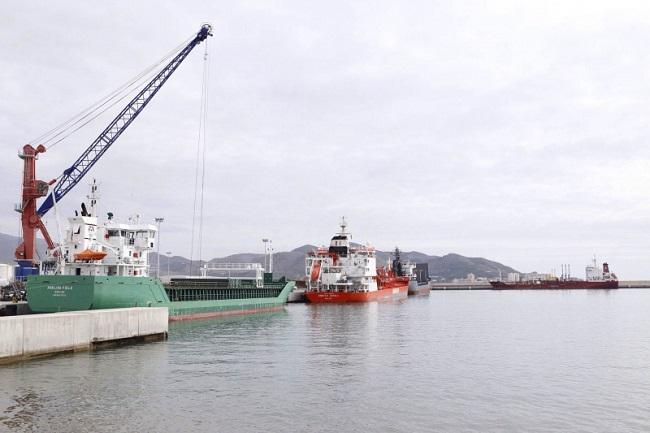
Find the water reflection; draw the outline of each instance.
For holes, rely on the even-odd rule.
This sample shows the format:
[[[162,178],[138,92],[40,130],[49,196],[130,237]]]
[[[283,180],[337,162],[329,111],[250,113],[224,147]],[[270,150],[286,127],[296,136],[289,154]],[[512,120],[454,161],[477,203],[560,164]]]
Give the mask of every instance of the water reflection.
[[[3,414],[0,418],[0,423],[11,430],[18,431],[32,431],[35,426],[35,422],[42,416],[44,404],[39,394],[33,390],[22,390],[18,393],[10,397],[12,402],[3,410]]]
[[[435,292],[428,298],[417,298],[394,304],[374,303],[358,305],[290,305],[278,313],[172,324],[168,341],[48,358],[0,368],[0,431],[91,431],[95,432],[136,431],[174,432],[181,431],[299,431],[322,432],[361,431],[479,431],[483,432],[650,431],[650,420],[645,416],[650,400],[650,317],[650,291],[480,292]]]

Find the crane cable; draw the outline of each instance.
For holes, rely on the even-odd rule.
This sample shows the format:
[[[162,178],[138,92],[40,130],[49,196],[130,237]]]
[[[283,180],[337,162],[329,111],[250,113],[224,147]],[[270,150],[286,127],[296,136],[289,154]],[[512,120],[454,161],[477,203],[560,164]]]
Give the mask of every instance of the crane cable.
[[[199,263],[202,259],[203,224],[204,196],[205,172],[206,154],[207,145],[206,144],[206,127],[207,123],[208,101],[209,93],[208,89],[210,70],[210,63],[207,58],[208,54],[207,49],[207,42],[205,56],[207,64],[205,75],[205,82],[203,98],[204,98],[203,109],[203,147],[202,164],[201,183],[200,206],[199,233]]]
[[[195,237],[197,238],[198,246],[198,262],[200,267],[202,256],[203,207],[204,187],[205,174],[206,136],[208,93],[209,67],[208,54],[208,44],[206,39],[205,47],[200,109],[198,134],[196,150],[195,178],[191,239],[190,258],[190,276],[193,275]],[[197,219],[199,225],[198,234],[196,234],[196,227]],[[199,176],[201,181],[200,184],[200,197],[199,194]],[[197,210],[199,214],[197,218]]]
[[[179,52],[192,38],[192,36],[167,53],[159,60],[145,69],[134,77],[94,103],[69,119],[30,141],[32,143],[48,144],[63,134],[68,133],[53,143],[49,145],[49,149],[65,139],[97,118],[140,87],[135,84],[141,84],[150,77],[157,73],[156,69],[167,60]],[[86,119],[89,119],[75,128],[74,127]],[[108,103],[112,103],[106,107],[105,107]]]

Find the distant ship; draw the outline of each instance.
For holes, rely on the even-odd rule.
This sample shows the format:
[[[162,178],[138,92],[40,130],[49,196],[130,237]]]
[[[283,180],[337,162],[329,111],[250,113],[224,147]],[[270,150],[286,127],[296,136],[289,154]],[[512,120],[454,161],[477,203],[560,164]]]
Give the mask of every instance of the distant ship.
[[[492,288],[501,290],[506,289],[514,289],[521,290],[530,289],[551,290],[574,289],[618,289],[618,281],[617,277],[614,273],[610,272],[608,263],[603,263],[602,268],[597,264],[595,257],[592,265],[586,267],[586,280],[573,279],[563,276],[562,278],[540,279],[524,281],[509,282],[497,281],[490,281]]]
[[[401,253],[398,247],[394,252],[393,268],[396,269],[397,274],[406,276],[409,278],[408,291],[408,296],[425,295],[429,295],[430,291],[429,282],[419,280],[416,271],[417,265],[409,260],[405,261],[401,261]]]
[[[350,243],[351,234],[346,231],[347,223],[343,218],[340,225],[341,229],[331,240],[329,248],[320,248],[309,253],[306,258],[306,265],[307,287],[304,294],[309,303],[345,303],[403,299],[407,297],[410,276],[402,275],[400,261],[394,261],[400,266],[390,266],[377,268],[375,248],[368,246],[351,247]]]

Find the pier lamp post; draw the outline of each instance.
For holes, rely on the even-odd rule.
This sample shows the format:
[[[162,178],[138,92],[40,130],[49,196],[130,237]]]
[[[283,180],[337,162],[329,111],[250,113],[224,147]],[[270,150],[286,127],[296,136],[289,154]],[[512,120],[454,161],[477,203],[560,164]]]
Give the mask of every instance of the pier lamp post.
[[[173,252],[170,251],[166,252],[167,258],[167,276],[170,277],[170,261],[172,253]]]
[[[161,229],[161,223],[165,221],[163,217],[157,217],[156,216],[155,221],[158,227],[158,233],[157,254],[157,268],[156,272],[157,278],[160,278],[160,251]]]
[[[262,240],[264,244],[264,266],[265,272],[272,272],[273,264],[273,253],[272,240],[267,238],[263,238]],[[268,263],[267,261],[267,255],[268,256]],[[269,264],[267,268],[267,263]]]
[[[265,272],[268,272],[267,262],[268,246],[269,239],[267,238],[263,238],[262,241],[264,244],[264,268]]]

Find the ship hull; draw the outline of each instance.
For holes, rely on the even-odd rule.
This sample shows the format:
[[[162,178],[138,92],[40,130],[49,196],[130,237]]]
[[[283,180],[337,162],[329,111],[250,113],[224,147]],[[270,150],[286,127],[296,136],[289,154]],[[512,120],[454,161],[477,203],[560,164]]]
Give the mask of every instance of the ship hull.
[[[37,313],[51,313],[56,312],[135,307],[168,307],[170,321],[194,320],[237,315],[261,313],[281,310],[286,302],[289,294],[295,286],[295,282],[287,282],[270,292],[275,296],[262,296],[259,289],[223,289],[239,297],[227,299],[185,300],[171,300],[164,287],[158,279],[143,277],[98,276],[38,275],[29,277],[27,284],[27,299],[31,310]],[[198,293],[194,296],[208,296],[203,288],[203,293]],[[183,289],[187,295],[190,289]]]
[[[490,282],[492,289],[499,290],[558,290],[581,289],[618,289],[618,281],[614,280],[608,281],[561,281],[556,281],[521,282],[506,282],[496,281]]]
[[[389,288],[380,289],[376,291],[368,292],[342,292],[320,291],[305,291],[305,297],[309,303],[359,303],[375,301],[389,301],[405,299],[408,293],[408,285],[402,285]]]
[[[428,296],[430,293],[430,289],[428,283],[424,284],[419,284],[415,281],[411,281],[409,284],[408,289],[408,295],[411,296]]]

